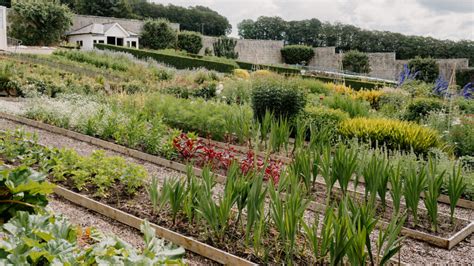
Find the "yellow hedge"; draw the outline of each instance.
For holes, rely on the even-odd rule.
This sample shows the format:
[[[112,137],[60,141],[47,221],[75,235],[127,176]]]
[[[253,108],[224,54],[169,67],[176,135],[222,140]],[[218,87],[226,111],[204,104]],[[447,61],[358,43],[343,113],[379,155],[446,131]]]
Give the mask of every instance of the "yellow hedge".
[[[357,91],[352,89],[351,87],[345,86],[341,84],[336,84],[330,83],[330,86],[335,93],[341,94],[348,95],[355,99],[361,99],[369,102],[373,108],[377,108],[379,99],[384,93],[383,91],[377,90],[361,90]]]
[[[381,145],[385,145],[389,148],[394,149],[399,149],[408,150],[412,149],[417,153],[426,153],[429,148],[440,146],[441,142],[439,135],[435,130],[421,126],[415,123],[396,120],[384,119],[360,118],[355,118],[342,121],[339,127],[339,132],[343,137],[350,138],[357,138],[366,141],[377,142]]]
[[[248,71],[244,69],[236,69],[233,71],[233,75],[238,78],[246,79],[250,78],[250,75]]]

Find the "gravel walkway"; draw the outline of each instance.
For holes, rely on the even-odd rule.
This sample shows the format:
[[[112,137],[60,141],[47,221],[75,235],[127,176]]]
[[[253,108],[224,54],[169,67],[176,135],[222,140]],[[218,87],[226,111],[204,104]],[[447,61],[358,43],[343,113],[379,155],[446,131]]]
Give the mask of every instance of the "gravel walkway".
[[[472,235],[449,251],[432,246],[423,242],[407,238],[404,243],[401,254],[401,260],[407,263],[426,264],[441,263],[439,264],[451,263],[467,265],[471,264],[474,260],[474,236]],[[11,122],[6,120],[0,119],[0,129],[6,130],[9,129],[11,130],[20,127],[28,131],[38,133],[39,139],[39,143],[45,145],[53,147],[66,147],[74,149],[79,153],[85,155],[89,154],[94,150],[101,148],[66,137],[45,131]],[[110,155],[118,155],[124,157],[129,161],[141,164],[149,171],[150,175],[157,175],[161,180],[167,177],[182,175],[181,173],[128,157],[124,155],[109,151],[106,153]],[[457,216],[472,220],[474,211],[460,208]]]
[[[102,215],[88,210],[72,203],[57,196],[54,195],[50,197],[48,207],[53,210],[57,214],[61,214],[69,219],[73,223],[82,227],[93,227],[99,230],[105,234],[114,234],[118,236],[123,240],[134,246],[136,249],[142,249],[144,244],[141,232],[136,229],[120,223]],[[216,263],[192,252],[186,251],[185,262],[191,265],[209,265]]]

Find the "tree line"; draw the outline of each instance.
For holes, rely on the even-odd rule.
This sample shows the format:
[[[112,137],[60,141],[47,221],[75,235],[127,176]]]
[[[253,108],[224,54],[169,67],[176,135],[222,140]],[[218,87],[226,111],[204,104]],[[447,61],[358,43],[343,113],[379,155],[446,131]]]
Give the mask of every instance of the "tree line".
[[[170,4],[168,5],[150,3],[145,0],[61,0],[60,2],[67,5],[73,12],[78,14],[125,18],[143,19],[152,18],[150,19],[164,18],[172,22],[180,24],[180,29],[183,30],[199,32],[205,35],[216,36],[226,35],[230,33],[232,28],[229,22],[226,18],[210,8],[202,6],[195,6],[186,8]]]
[[[467,40],[457,41],[436,39],[431,37],[411,36],[401,34],[387,31],[367,30],[348,24],[322,22],[315,18],[306,20],[292,21],[286,21],[279,17],[268,17],[262,16],[255,21],[248,19],[244,20],[238,24],[238,33],[241,38],[250,39],[282,40],[289,44],[302,44],[316,47],[335,46],[337,51],[341,50],[345,51],[354,50],[365,52],[395,52],[398,59],[409,59],[418,56],[422,57],[445,58],[468,58],[471,66],[474,62],[474,41]]]

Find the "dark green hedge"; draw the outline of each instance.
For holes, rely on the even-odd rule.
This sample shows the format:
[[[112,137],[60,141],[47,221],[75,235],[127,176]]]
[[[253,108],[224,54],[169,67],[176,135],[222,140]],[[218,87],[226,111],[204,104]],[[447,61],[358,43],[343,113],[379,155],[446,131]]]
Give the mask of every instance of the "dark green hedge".
[[[157,51],[144,50],[111,45],[99,44],[95,44],[95,47],[99,49],[106,50],[104,49],[119,51],[129,53],[139,58],[144,59],[151,58],[157,61],[174,67],[180,69],[205,68],[209,70],[214,70],[219,72],[230,73],[239,66],[233,64],[220,62],[216,62],[203,59],[187,57],[185,56],[164,54]]]
[[[460,86],[461,88],[470,82],[474,83],[474,68],[467,68],[465,69],[458,69],[456,72],[456,84]]]

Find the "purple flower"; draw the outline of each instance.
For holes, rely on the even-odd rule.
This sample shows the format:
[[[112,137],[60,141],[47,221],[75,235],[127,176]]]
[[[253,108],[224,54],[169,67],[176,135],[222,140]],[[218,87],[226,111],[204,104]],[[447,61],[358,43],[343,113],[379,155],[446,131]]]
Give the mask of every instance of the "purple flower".
[[[466,99],[474,99],[474,88],[472,83],[470,82],[469,82],[462,88],[461,92],[461,96],[462,96]]]
[[[447,81],[441,76],[440,75],[437,79],[436,78],[435,85],[433,89],[433,93],[436,95],[443,97],[448,96],[446,97],[450,97],[451,96],[448,91],[449,85],[448,81]]]
[[[398,87],[399,87],[409,80],[414,80],[419,73],[419,71],[412,73],[407,64],[404,64],[403,66],[403,70],[400,72],[398,82]]]

